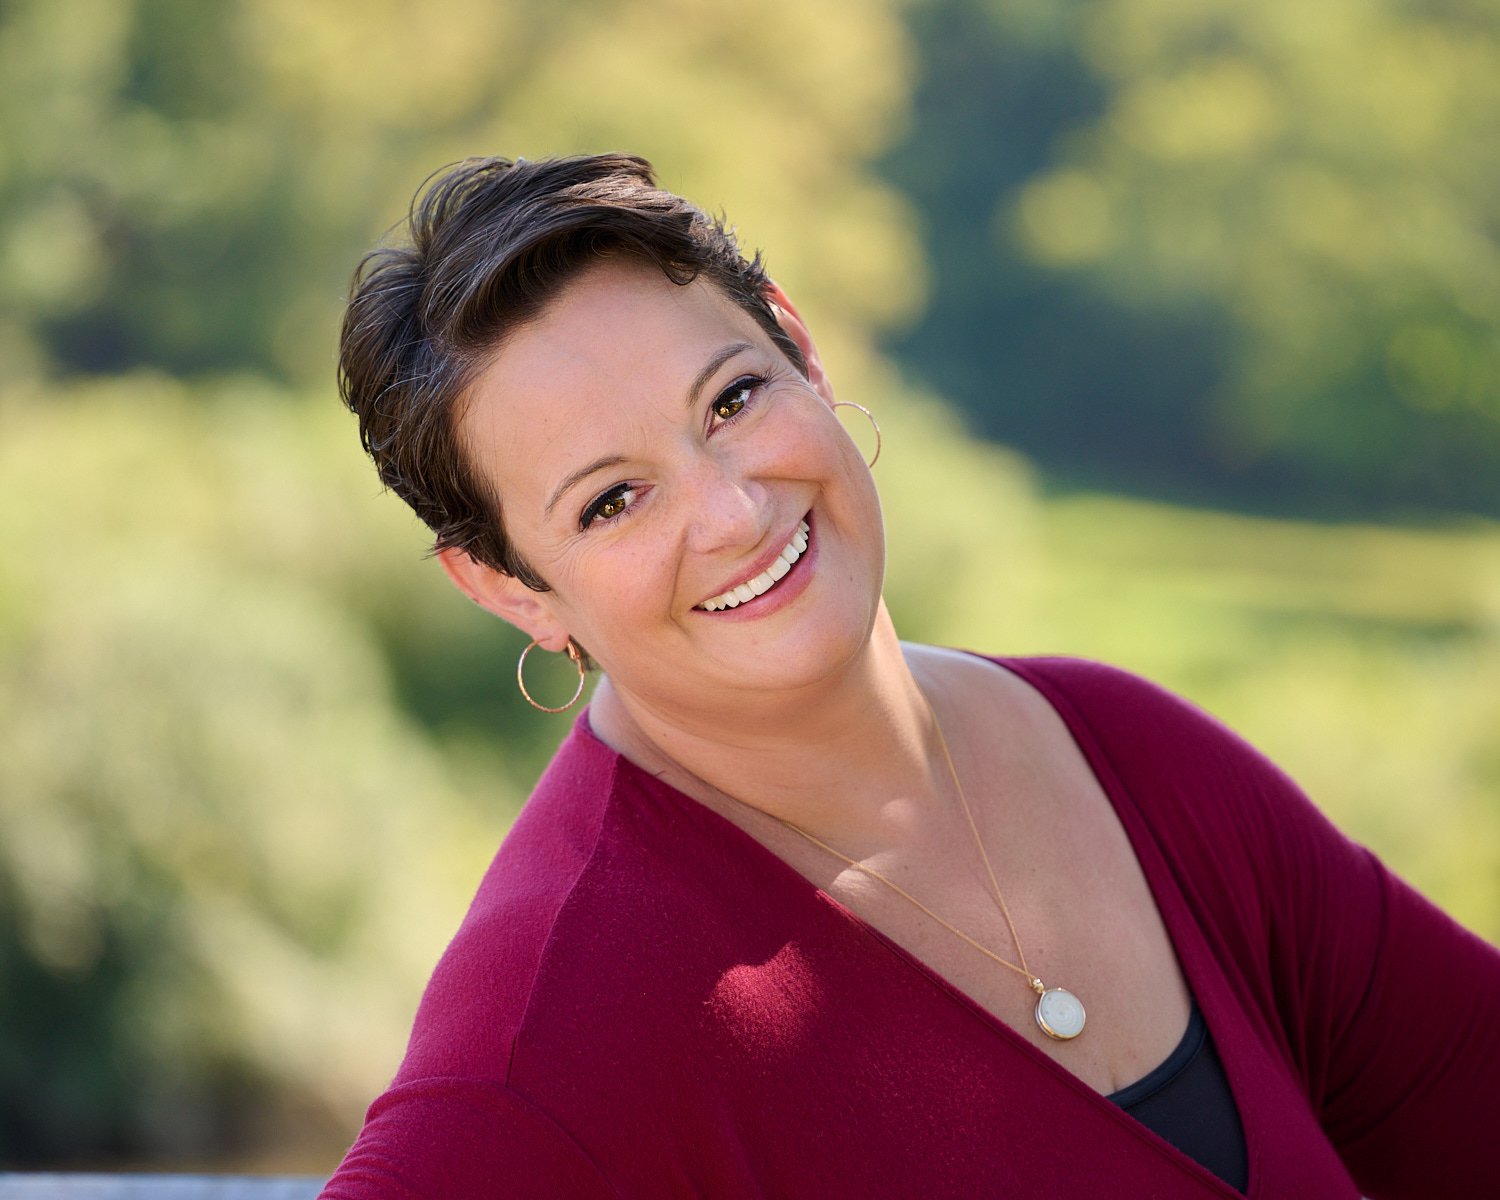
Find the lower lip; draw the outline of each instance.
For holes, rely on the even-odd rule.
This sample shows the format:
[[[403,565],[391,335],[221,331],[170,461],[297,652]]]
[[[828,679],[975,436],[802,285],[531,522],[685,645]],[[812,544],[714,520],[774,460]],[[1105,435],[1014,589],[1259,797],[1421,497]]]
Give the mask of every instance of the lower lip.
[[[703,616],[721,620],[753,620],[776,613],[793,602],[806,590],[812,579],[814,567],[819,556],[819,543],[810,531],[808,546],[785,576],[766,592],[735,607],[712,612],[696,610]],[[812,520],[810,513],[806,518],[811,530]]]

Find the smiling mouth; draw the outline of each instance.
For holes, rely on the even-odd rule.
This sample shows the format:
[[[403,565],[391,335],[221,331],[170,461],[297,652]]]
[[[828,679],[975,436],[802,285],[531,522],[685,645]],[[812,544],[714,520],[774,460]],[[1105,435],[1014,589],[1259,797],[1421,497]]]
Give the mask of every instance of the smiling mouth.
[[[805,519],[800,522],[792,538],[769,567],[751,579],[703,602],[697,607],[705,611],[714,612],[736,607],[771,590],[785,577],[807,549],[810,530],[808,523]]]

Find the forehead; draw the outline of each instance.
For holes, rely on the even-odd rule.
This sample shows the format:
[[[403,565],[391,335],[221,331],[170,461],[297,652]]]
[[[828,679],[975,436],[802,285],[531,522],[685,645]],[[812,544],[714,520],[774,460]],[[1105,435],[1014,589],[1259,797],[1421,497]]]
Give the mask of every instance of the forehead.
[[[537,317],[509,333],[474,379],[458,422],[464,450],[497,490],[513,495],[533,482],[540,487],[559,461],[604,453],[627,452],[625,448],[605,445],[621,423],[682,414],[691,382],[709,357],[728,343],[741,339],[763,347],[771,343],[757,322],[715,285],[700,277],[686,286],[673,283],[655,266],[624,259],[604,261],[570,281]]]
[[[558,381],[577,371],[596,369],[623,371],[669,361],[692,352],[693,345],[728,331],[759,326],[715,284],[701,277],[686,285],[674,284],[657,266],[627,258],[604,260],[570,280],[536,317],[512,331],[495,351],[485,373],[505,377],[510,385],[541,367],[549,380]]]

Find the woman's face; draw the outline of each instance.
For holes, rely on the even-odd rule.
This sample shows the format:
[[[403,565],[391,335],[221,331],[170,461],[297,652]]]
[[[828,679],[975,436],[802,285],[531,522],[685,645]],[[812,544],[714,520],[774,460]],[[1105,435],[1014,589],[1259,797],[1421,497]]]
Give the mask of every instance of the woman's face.
[[[705,700],[809,685],[851,661],[865,644],[878,610],[884,562],[883,531],[873,482],[856,448],[835,417],[830,390],[801,321],[788,311],[782,321],[810,358],[808,379],[796,371],[753,319],[706,280],[675,286],[654,267],[616,259],[591,269],[569,285],[539,318],[510,335],[475,382],[459,428],[466,453],[500,497],[508,534],[522,556],[553,590],[536,594],[503,577],[492,581],[507,597],[494,608],[554,648],[569,634],[596,658],[618,690],[659,708],[704,706]]]

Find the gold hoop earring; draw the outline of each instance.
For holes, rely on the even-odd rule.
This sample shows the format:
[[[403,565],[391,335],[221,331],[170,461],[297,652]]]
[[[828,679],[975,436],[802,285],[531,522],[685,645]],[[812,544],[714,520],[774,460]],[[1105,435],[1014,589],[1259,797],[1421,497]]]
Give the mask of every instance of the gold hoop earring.
[[[586,680],[586,675],[581,653],[570,636],[564,650],[576,666],[578,673],[578,682],[574,693],[568,702],[559,707],[551,707],[538,703],[528,691],[524,681],[524,665],[528,654],[539,645],[539,640],[533,640],[522,652],[518,661],[517,672],[517,681],[521,693],[528,703],[538,710],[553,714],[564,712],[573,707],[582,695]]]
[[[883,443],[880,428],[878,423],[870,410],[862,405],[851,401],[837,401],[831,406],[835,409],[839,407],[853,407],[862,413],[870,423],[874,431],[877,442],[875,453],[867,463],[867,469],[873,469],[880,456]]]

